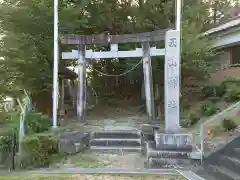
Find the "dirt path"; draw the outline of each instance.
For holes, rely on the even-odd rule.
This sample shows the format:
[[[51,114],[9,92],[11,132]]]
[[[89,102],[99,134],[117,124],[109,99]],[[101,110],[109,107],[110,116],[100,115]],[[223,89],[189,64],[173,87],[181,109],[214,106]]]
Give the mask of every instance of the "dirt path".
[[[99,160],[102,161],[106,161],[108,162],[106,167],[113,168],[123,168],[132,169],[136,169],[141,168],[139,169],[144,169],[144,165],[145,157],[138,153],[125,153],[121,154],[103,154],[99,155]]]

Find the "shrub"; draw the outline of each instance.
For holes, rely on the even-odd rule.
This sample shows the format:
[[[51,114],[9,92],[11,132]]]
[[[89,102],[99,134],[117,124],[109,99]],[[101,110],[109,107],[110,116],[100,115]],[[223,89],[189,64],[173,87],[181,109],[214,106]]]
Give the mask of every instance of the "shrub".
[[[9,158],[11,154],[12,156],[13,148],[13,143],[18,143],[17,142],[16,135],[14,131],[12,130],[7,130],[7,131],[2,134],[1,133],[0,140],[0,155],[1,153],[0,163],[3,164],[8,163],[6,162]],[[16,152],[16,150],[15,148],[15,152]],[[14,147],[17,148],[16,146]],[[16,145],[18,144],[14,144]]]
[[[200,119],[200,116],[196,114],[190,114],[189,117],[189,121],[190,119],[189,125],[192,126],[196,124]]]
[[[59,137],[56,136],[52,134],[37,134],[27,137],[25,137],[22,144],[23,150],[26,155],[21,161],[22,167],[44,167],[48,165],[52,162],[52,157],[58,153],[59,151],[58,149]]]
[[[224,83],[219,84],[221,85],[214,85],[216,86],[210,85],[203,87],[202,92],[203,96],[207,98],[210,97],[221,97],[225,94],[226,90],[226,84]]]
[[[234,84],[233,84],[229,86],[227,92],[224,97],[225,97],[225,100],[229,102],[234,101],[239,101],[240,99],[240,85]]]
[[[233,130],[237,128],[237,124],[231,119],[224,119],[222,122],[222,127],[223,127],[225,131],[229,131]]]
[[[189,128],[189,119],[185,119],[181,121],[180,120],[181,126],[181,127],[185,128]]]
[[[240,79],[238,78],[231,77],[227,79],[221,84],[229,85],[233,84],[238,85],[240,85]]]
[[[14,140],[17,146],[18,137],[19,121],[19,113],[17,112],[7,112],[6,115],[4,122],[1,129],[0,130],[0,149],[1,163],[5,163],[5,161],[9,156],[12,152],[13,149],[12,148],[13,142]],[[18,146],[15,147],[18,148]]]
[[[223,96],[226,92],[227,88],[226,84],[222,83],[220,85],[216,86],[216,92],[215,93],[217,94],[214,94],[218,97],[223,97]]]
[[[203,115],[208,116],[210,116],[216,113],[218,109],[215,104],[211,102],[208,102],[206,103],[201,106],[201,110],[203,114]]]
[[[214,96],[214,87],[212,86],[204,86],[201,91],[201,92],[204,98],[205,97],[208,98],[206,97],[210,97]]]
[[[187,127],[185,128],[190,127],[194,125],[200,120],[200,116],[196,114],[189,114],[188,117],[181,122],[181,126],[185,127]]]
[[[27,115],[25,120],[26,134],[28,134],[41,133],[47,131],[51,126],[51,122],[48,118],[48,116],[41,114],[43,113],[29,112]]]

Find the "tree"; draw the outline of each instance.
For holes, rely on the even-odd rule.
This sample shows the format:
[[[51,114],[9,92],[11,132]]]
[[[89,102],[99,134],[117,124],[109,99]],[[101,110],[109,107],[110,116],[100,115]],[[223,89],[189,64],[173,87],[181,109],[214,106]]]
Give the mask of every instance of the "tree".
[[[5,82],[12,81],[21,89],[26,89],[33,93],[37,93],[47,91],[51,91],[52,87],[53,53],[53,12],[52,1],[48,0],[41,1],[25,0],[19,1],[3,1],[0,7],[0,11],[1,23],[0,21],[1,33],[4,35],[0,41],[1,45],[0,57],[4,57],[4,59],[1,63],[5,70],[8,69],[8,73],[5,73],[6,77],[4,79]],[[60,7],[61,31],[68,29],[70,31],[76,31],[76,27],[80,28],[86,24],[83,22],[73,9],[68,8],[70,2],[60,3]],[[74,22],[72,24],[70,20]]]
[[[226,16],[230,15],[229,14],[229,11],[235,4],[239,2],[238,0],[212,0],[208,1],[209,5],[210,15],[211,22],[215,24],[217,23]]]
[[[19,90],[24,88],[33,93],[37,94],[43,92],[51,93],[52,88],[53,40],[53,10],[52,1],[48,0],[37,1],[29,0],[22,0],[18,1],[12,0],[3,1],[0,7],[0,15],[1,19],[0,23],[1,33],[5,35],[0,41],[0,57],[4,57],[4,60],[0,62],[1,66],[5,68],[2,71],[4,75],[4,85],[9,86],[16,86]],[[115,0],[107,0],[103,1],[91,0],[85,0],[80,2],[71,0],[60,1],[59,13],[60,15],[60,34],[98,34],[108,30],[112,34],[118,34],[151,31],[156,29],[173,27],[175,18],[174,16],[175,10],[173,0],[155,0],[143,1],[125,0],[121,1]],[[206,73],[207,59],[211,53],[210,49],[206,47],[209,43],[208,39],[197,38],[209,22],[209,13],[206,7],[207,3],[202,3],[197,0],[186,0],[184,6],[182,44],[182,73],[184,77],[196,76],[196,69],[199,73],[199,76]],[[139,60],[130,60],[133,62],[121,61],[103,61],[94,63],[90,66],[110,74],[124,72]],[[163,81],[163,64],[159,57],[153,60],[153,73],[155,81]],[[128,87],[130,80],[137,79],[139,84],[141,84],[142,76],[141,68],[126,76],[118,79],[122,82],[125,82],[124,86]],[[114,91],[109,85],[115,83],[114,78],[104,77],[94,72],[90,74],[93,83],[102,82],[108,82],[108,92]],[[139,46],[138,44],[127,44],[119,47],[126,50]],[[61,45],[61,50],[66,50],[73,47],[68,47]],[[63,67],[61,61],[59,67]],[[105,47],[102,49],[107,49],[110,47]],[[138,87],[133,91],[138,91]]]

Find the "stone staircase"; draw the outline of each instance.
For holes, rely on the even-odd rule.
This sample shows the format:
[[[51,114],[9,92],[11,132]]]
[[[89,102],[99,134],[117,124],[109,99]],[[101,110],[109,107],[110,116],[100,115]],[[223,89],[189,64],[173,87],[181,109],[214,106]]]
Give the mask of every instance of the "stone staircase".
[[[200,154],[199,150],[195,149],[192,144],[191,135],[186,133],[178,134],[169,134],[161,133],[157,135],[153,132],[159,132],[160,126],[158,125],[147,125],[147,127],[141,129],[141,131],[129,130],[109,130],[102,132],[93,132],[91,135],[89,146],[91,150],[107,153],[106,152],[114,153],[123,152],[136,152],[145,155],[145,167],[148,169],[160,169],[164,168],[166,169],[170,168],[183,169],[189,169],[200,164],[199,158]],[[168,138],[178,139],[181,141],[186,141],[185,146],[183,142],[181,142],[182,146],[173,146],[160,141],[164,138],[168,135]]]
[[[141,132],[137,131],[108,131],[106,132],[96,132],[92,133],[92,136],[90,142],[90,149],[92,150],[114,152],[118,151],[137,152],[141,152],[142,150],[142,137]]]
[[[204,164],[201,169],[197,170],[197,174],[206,179],[213,180],[240,180],[240,137],[237,137],[223,148],[212,154],[204,159]]]

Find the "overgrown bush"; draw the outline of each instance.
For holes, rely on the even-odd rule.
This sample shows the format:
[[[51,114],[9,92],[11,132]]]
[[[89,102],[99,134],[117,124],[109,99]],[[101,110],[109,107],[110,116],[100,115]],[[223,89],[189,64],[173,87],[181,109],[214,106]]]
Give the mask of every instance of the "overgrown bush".
[[[219,84],[221,85],[216,86],[216,92],[215,93],[217,94],[214,94],[218,97],[224,97],[222,96],[226,93],[227,87],[224,83]]]
[[[200,119],[200,116],[197,114],[190,114],[185,118],[187,119],[185,119],[181,122],[181,126],[186,127],[186,128],[191,127],[197,123]]]
[[[226,93],[224,97],[226,101],[230,102],[235,101],[239,101],[240,99],[240,85],[236,84],[233,84],[229,86]]]
[[[17,140],[18,140],[16,136],[17,135],[14,129],[6,129],[6,131],[1,133],[0,138],[0,163],[3,164],[8,163],[6,162],[12,154],[15,147],[15,153],[18,147],[14,145],[17,145]]]
[[[29,112],[27,115],[25,120],[26,134],[28,134],[41,133],[47,131],[51,126],[51,122],[48,117],[47,115],[43,115],[42,113],[33,112]]]
[[[17,146],[18,137],[19,125],[19,112],[15,111],[14,112],[10,112],[6,113],[6,115],[4,121],[0,130],[0,149],[1,159],[1,163],[5,163],[5,161],[12,152],[13,142],[14,140]],[[14,147],[17,149],[18,147],[19,146]]]
[[[237,78],[232,77],[228,78],[225,80],[224,81],[222,84],[225,84],[226,86],[234,84],[236,85],[240,85],[240,79],[238,78]]]
[[[207,97],[205,98],[212,97],[221,97],[225,94],[226,90],[226,85],[223,83],[219,84],[221,85],[210,85],[203,87],[202,92],[203,97]]]
[[[196,114],[190,114],[189,117],[189,121],[190,119],[189,125],[192,126],[196,124],[200,119],[200,116]]]
[[[58,149],[59,137],[52,134],[35,134],[24,139],[22,144],[23,150],[26,155],[21,161],[21,163],[22,167],[26,168],[27,167],[44,167],[49,165],[53,161],[52,157],[58,153],[59,151]]]
[[[231,119],[224,119],[222,122],[222,127],[223,127],[225,131],[229,131],[233,130],[237,128],[237,124]]]
[[[202,114],[206,116],[210,116],[216,113],[218,109],[215,104],[209,101],[210,102],[207,102],[201,106],[201,110]]]
[[[203,97],[207,98],[208,97],[212,97],[214,94],[214,87],[212,86],[204,86],[201,91],[201,92],[203,96]]]

